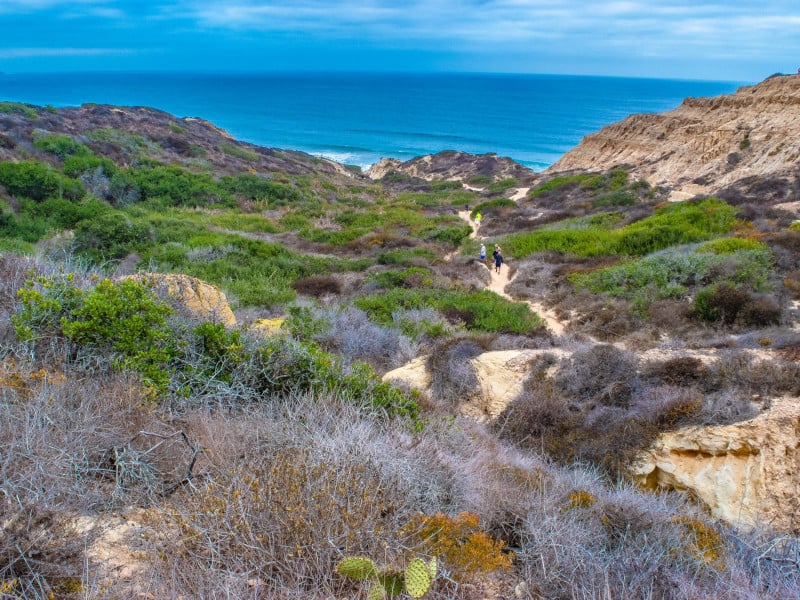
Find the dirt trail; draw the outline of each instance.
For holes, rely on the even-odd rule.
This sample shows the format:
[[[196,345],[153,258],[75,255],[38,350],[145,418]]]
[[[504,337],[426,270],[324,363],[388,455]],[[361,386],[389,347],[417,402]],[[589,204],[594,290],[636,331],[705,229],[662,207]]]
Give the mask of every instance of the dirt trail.
[[[507,265],[502,265],[498,274],[492,263],[490,258],[487,259],[491,265],[486,265],[491,277],[491,283],[485,288],[503,297],[512,301],[518,301],[505,292],[505,288],[514,280],[510,276],[509,269]],[[565,324],[559,320],[552,311],[546,308],[539,302],[535,302],[524,300],[537,314],[545,320],[547,328],[556,335],[562,335],[565,330]],[[458,216],[468,223],[472,228],[470,239],[485,239],[478,236],[479,226],[470,217],[470,211],[459,211]],[[523,198],[528,190],[524,187],[517,191],[522,193]]]

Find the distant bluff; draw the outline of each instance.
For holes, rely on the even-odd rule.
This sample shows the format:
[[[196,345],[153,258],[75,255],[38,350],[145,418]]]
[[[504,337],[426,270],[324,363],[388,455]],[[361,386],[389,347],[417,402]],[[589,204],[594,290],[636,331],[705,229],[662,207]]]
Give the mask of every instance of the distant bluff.
[[[493,153],[478,155],[451,150],[447,150],[431,155],[420,156],[404,162],[396,159],[384,158],[370,168],[366,174],[373,179],[382,179],[391,173],[395,173],[432,181],[466,181],[476,176],[481,176],[492,182],[514,178],[521,185],[530,183],[538,177],[536,173],[509,158],[499,156]]]
[[[85,104],[79,107],[47,108],[17,103],[4,103],[0,112],[0,160],[18,160],[21,154],[28,152],[35,138],[42,133],[71,135],[89,146],[96,154],[110,158],[120,165],[132,164],[144,153],[151,158],[167,164],[178,164],[189,168],[210,167],[218,174],[237,173],[244,171],[259,173],[279,172],[296,175],[317,173],[331,175],[350,175],[341,164],[301,152],[263,147],[236,140],[224,130],[203,119],[191,117],[178,118],[164,111],[146,107],[126,107],[97,104]]]
[[[564,171],[581,170],[600,171],[623,165],[632,167],[631,176],[671,190],[675,200],[718,191],[730,186],[752,186],[753,178],[795,178],[800,162],[800,75],[775,75],[756,85],[739,88],[734,94],[707,98],[687,98],[677,109],[657,114],[635,114],[585,137],[577,147],[566,154],[545,173],[551,174]]]

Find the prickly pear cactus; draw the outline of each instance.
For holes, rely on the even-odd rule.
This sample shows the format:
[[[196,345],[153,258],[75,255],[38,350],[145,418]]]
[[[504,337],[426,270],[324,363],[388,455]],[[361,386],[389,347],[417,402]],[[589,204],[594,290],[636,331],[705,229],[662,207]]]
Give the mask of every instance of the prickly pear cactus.
[[[401,595],[404,590],[404,578],[402,572],[394,571],[387,571],[379,574],[378,579],[386,593],[386,598],[395,598]]]
[[[388,600],[389,597],[383,585],[378,582],[376,582],[371,585],[367,596],[367,600]]]
[[[377,566],[373,560],[367,557],[346,557],[339,562],[336,567],[337,573],[355,580],[363,580],[378,577],[378,570]]]
[[[428,563],[428,568],[432,582],[436,578],[438,571],[438,566],[437,557],[433,556]]]
[[[424,594],[428,592],[431,586],[432,580],[428,564],[420,558],[414,558],[408,565],[405,571],[404,577],[406,590],[411,597],[416,599],[421,598]]]

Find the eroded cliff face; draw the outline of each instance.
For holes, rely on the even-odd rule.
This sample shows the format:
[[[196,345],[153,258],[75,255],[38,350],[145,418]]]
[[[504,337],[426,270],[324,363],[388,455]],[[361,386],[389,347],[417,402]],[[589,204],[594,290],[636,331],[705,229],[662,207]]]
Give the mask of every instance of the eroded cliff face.
[[[454,151],[444,151],[436,154],[417,157],[405,162],[394,159],[383,159],[374,165],[366,172],[371,179],[381,179],[391,171],[431,181],[465,181],[475,176],[488,177],[492,182],[514,177],[520,185],[528,184],[537,178],[537,173],[509,159],[492,154],[477,155]]]
[[[796,531],[800,516],[800,398],[784,398],[775,401],[771,409],[751,420],[727,426],[691,427],[663,434],[652,448],[641,456],[632,469],[636,482],[650,489],[687,491],[701,500],[714,515],[737,527],[750,528],[761,524],[782,531]]]
[[[547,173],[575,170],[603,170],[623,165],[632,166],[631,176],[673,190],[673,199],[678,200],[712,192],[744,178],[769,174],[775,176],[794,175],[800,165],[800,75],[773,76],[754,86],[742,87],[734,94],[708,98],[687,98],[678,108],[664,113],[633,115],[584,138],[577,147],[563,156]]]

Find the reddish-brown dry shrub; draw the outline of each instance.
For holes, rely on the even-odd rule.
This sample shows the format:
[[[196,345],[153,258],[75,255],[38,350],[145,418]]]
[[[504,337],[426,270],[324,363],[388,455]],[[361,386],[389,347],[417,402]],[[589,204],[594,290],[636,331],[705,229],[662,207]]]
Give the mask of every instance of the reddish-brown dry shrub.
[[[294,281],[292,284],[294,290],[301,294],[318,298],[327,295],[338,295],[341,291],[341,287],[338,281],[333,276],[324,276],[320,275],[303,278]]]

